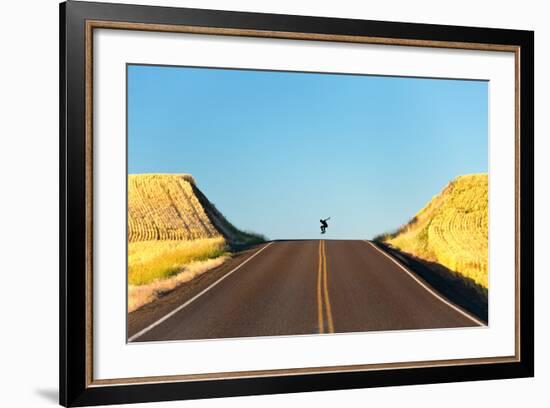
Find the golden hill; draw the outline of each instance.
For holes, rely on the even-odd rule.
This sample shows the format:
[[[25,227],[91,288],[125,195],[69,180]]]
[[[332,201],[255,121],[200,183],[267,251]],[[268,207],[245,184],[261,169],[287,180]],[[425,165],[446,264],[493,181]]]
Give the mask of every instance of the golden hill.
[[[230,250],[235,244],[246,245],[263,241],[263,237],[254,234],[242,232],[229,223],[196,186],[192,176],[185,174],[144,174],[128,176],[128,313],[156,299],[163,293],[167,292],[199,275],[219,266],[230,257]]]
[[[137,174],[128,176],[128,242],[164,240],[192,240],[214,238],[224,238],[232,242],[243,242],[255,237],[250,234],[241,232],[228,222],[225,218],[196,186],[193,177],[187,174]]]
[[[474,281],[485,288],[488,288],[488,174],[472,174],[458,177],[452,181],[422,209],[415,216],[412,220],[394,233],[381,236],[378,239],[419,258],[436,262]]]

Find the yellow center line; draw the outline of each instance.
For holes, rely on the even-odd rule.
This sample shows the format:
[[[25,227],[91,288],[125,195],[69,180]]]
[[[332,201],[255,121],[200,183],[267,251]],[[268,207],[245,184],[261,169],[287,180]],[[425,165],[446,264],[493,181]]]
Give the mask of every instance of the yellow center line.
[[[324,286],[325,302],[327,318],[328,328],[328,333],[334,333],[334,327],[332,314],[330,301],[328,289],[328,276],[327,269],[326,252],[326,248],[325,241],[323,241],[322,251],[323,255],[324,277]]]
[[[334,333],[334,327],[330,301],[328,287],[328,277],[326,255],[326,245],[324,240],[319,240],[319,256],[317,280],[317,301],[318,323],[319,333],[324,333],[325,327],[324,311],[326,311],[327,327],[327,333]]]
[[[322,293],[321,289],[322,287],[322,272],[323,268],[322,266],[323,262],[322,251],[322,242],[320,239],[319,243],[318,260],[319,260],[318,264],[317,285],[317,299],[318,323],[319,333],[323,333],[324,331],[323,306]]]

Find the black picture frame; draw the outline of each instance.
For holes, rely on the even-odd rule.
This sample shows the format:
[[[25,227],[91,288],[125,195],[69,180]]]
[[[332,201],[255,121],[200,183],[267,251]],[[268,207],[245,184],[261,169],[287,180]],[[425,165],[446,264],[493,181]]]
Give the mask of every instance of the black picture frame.
[[[528,31],[374,21],[160,7],[68,1],[60,5],[60,301],[60,403],[65,406],[77,406],[128,403],[344,389],[526,377],[534,376],[534,32]],[[86,142],[87,123],[86,40],[87,21],[100,21],[205,27],[346,36],[364,36],[376,38],[497,45],[517,47],[520,67],[518,80],[519,92],[517,129],[521,135],[521,144],[516,151],[519,170],[519,238],[516,243],[521,249],[516,265],[519,269],[518,298],[519,321],[517,334],[520,338],[517,361],[476,364],[445,365],[374,370],[233,378],[226,379],[95,385],[87,369],[90,357],[89,330],[89,308],[91,300],[85,268],[90,259],[87,210],[90,198],[87,192],[86,160],[89,153]]]

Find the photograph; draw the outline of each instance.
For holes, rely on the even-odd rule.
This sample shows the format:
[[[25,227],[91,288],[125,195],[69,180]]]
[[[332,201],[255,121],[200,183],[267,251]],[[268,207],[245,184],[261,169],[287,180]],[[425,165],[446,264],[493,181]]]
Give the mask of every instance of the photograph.
[[[412,77],[331,72],[310,72],[126,63],[127,212],[127,341],[131,343],[306,335],[411,330],[447,330],[489,326],[489,270],[488,262],[489,188],[489,81],[457,78]]]

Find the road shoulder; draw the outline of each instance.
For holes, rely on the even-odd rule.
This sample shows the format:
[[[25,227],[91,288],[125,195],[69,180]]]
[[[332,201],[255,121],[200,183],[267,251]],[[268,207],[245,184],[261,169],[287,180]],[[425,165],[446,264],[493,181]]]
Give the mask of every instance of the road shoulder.
[[[434,262],[429,262],[421,259],[380,242],[368,241],[382,251],[390,256],[412,273],[425,284],[458,307],[487,324],[488,320],[488,294],[480,287],[466,278],[458,276],[456,272],[450,270],[441,265]]]
[[[129,338],[165,316],[187,301],[191,299],[239,266],[267,244],[264,243],[253,246],[235,253],[232,258],[219,267],[202,274],[191,280],[182,284],[158,299],[132,312],[127,315],[127,334]]]

